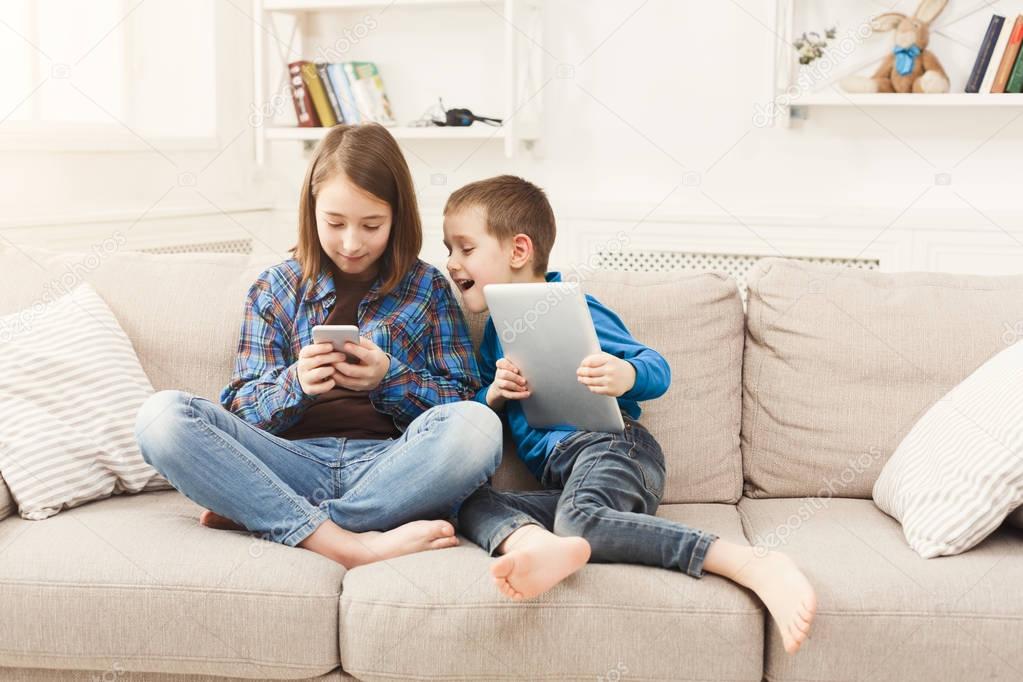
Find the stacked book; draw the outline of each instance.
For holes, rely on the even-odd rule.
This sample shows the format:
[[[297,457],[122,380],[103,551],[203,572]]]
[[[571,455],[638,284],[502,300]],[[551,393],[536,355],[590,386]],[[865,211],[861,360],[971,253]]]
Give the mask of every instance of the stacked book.
[[[329,127],[340,123],[355,124],[367,122],[374,122],[386,125],[397,125],[379,71],[373,62],[316,63],[305,61],[298,61],[289,64],[290,85],[299,127]]]
[[[1007,22],[1004,16],[993,15],[990,21],[965,90],[968,93],[1020,93],[1023,89],[1023,52],[1020,48],[1023,41],[1023,15],[1017,16],[1014,22]]]

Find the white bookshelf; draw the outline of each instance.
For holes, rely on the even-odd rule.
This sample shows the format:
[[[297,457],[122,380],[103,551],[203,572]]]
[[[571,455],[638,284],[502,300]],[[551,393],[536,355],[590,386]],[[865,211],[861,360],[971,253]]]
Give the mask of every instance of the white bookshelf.
[[[1023,94],[963,93],[962,89],[975,58],[984,29],[993,13],[1001,14],[1009,21],[1023,11],[1023,1],[1014,0],[998,3],[980,2],[972,0],[952,0],[932,26],[930,49],[935,51],[952,80],[952,92],[941,94],[885,93],[862,94],[844,92],[837,82],[846,75],[871,73],[890,48],[893,36],[891,32],[876,34],[862,40],[853,51],[842,55],[836,67],[825,77],[806,77],[814,71],[799,65],[793,42],[804,30],[822,31],[836,15],[846,20],[838,22],[839,39],[853,26],[885,11],[900,11],[911,15],[919,0],[900,0],[882,5],[861,0],[841,4],[817,0],[775,0],[772,28],[776,36],[772,66],[772,102],[769,108],[774,124],[788,125],[791,119],[808,119],[815,108],[947,108],[954,110],[973,107],[984,108],[1023,108]],[[829,49],[837,49],[834,41]]]
[[[410,108],[417,118],[433,102],[407,101],[406,94],[391,85],[397,80],[382,68],[385,87],[400,123],[388,129],[399,141],[433,140],[453,144],[501,142],[505,156],[512,157],[523,148],[531,148],[538,137],[540,105],[529,91],[528,75],[537,78],[543,62],[537,50],[541,40],[541,0],[254,0],[254,100],[261,108],[265,102],[279,102],[286,92],[288,106],[273,116],[258,116],[254,126],[256,163],[263,166],[274,144],[301,143],[307,148],[324,136],[328,128],[298,128],[288,90],[287,64],[300,58],[316,62],[318,45],[312,35],[324,17],[366,15],[383,22],[385,12],[428,12],[433,20],[442,12],[446,21],[455,24],[472,12],[490,23],[492,53],[471,55],[475,59],[486,58],[499,63],[485,85],[493,89],[495,81],[501,90],[499,111],[458,100],[445,100],[445,107],[468,107],[478,114],[505,119],[500,128],[478,122],[466,127],[411,126]],[[430,58],[466,59],[458,44],[429,43]],[[414,72],[425,81],[437,77],[437,69],[423,69],[411,48],[408,59],[403,59],[400,68]],[[347,61],[353,58],[381,62],[381,56],[370,54],[343,57],[326,61]],[[409,41],[425,38],[410,31]]]

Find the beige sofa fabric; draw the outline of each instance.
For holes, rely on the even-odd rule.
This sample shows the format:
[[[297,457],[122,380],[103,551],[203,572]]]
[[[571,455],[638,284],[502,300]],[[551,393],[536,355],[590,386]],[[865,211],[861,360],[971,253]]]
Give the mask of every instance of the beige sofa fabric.
[[[261,540],[248,533],[210,530],[197,524],[200,508],[174,490],[113,498],[66,511],[45,521],[28,521],[13,516],[0,523],[0,602],[3,606],[3,626],[0,630],[0,666],[109,670],[116,663],[124,670],[267,678],[300,679],[325,674],[339,665],[337,608],[344,568],[320,555]]]
[[[1023,573],[1023,544],[1017,531],[1001,528],[972,550],[958,556],[924,560],[908,547],[898,523],[876,508],[870,500],[807,498],[756,500],[743,497],[738,506],[750,543],[781,550],[792,556],[818,591],[818,610],[810,638],[795,656],[786,655],[775,627],[767,630],[765,674],[770,680],[883,680],[902,681],[1018,679],[1023,663],[1023,591],[1019,590],[1019,578]]]
[[[0,668],[0,678],[5,682],[243,682],[252,678],[203,675],[135,672],[125,670],[121,667],[112,667],[106,670],[64,670],[48,668]],[[303,682],[354,682],[356,678],[349,676],[338,667],[332,671],[320,676],[308,678]],[[263,678],[263,682],[284,682],[281,678]]]
[[[341,602],[341,655],[346,671],[362,680],[619,679],[698,679],[761,680],[764,617],[754,596],[717,576],[707,575],[697,580],[684,574],[653,567],[591,564],[545,595],[527,602],[510,602],[497,591],[487,571],[491,559],[466,540],[460,547],[357,568],[347,574]],[[733,505],[696,504],[663,506],[661,516],[715,532],[728,539],[744,543],[737,512]]]
[[[15,502],[14,501],[9,490],[4,481],[2,475],[0,475],[0,519],[2,519],[13,514],[17,511]]]
[[[750,276],[743,383],[742,446],[746,495],[756,498],[812,495],[869,498],[879,471],[895,448],[924,411],[989,358],[1015,340],[1016,325],[1023,321],[1023,276],[988,277],[925,273],[884,274],[772,258],[759,261]]]
[[[668,479],[664,496],[664,502],[736,502],[741,494],[742,476],[738,440],[740,419],[743,334],[743,310],[737,287],[733,279],[718,273],[622,273],[602,271],[576,274],[567,270],[563,274],[568,281],[579,280],[585,290],[616,312],[639,341],[662,353],[672,368],[672,385],[661,399],[644,403],[642,421],[658,439],[666,456]],[[468,315],[474,339],[480,339],[485,316]]]

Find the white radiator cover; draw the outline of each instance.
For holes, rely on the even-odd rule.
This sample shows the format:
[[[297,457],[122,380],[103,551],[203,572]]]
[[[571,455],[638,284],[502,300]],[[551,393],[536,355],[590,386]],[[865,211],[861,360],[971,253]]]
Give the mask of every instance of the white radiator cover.
[[[602,251],[597,253],[601,268],[615,271],[664,272],[685,270],[702,271],[718,271],[726,273],[736,279],[744,304],[747,296],[746,276],[755,263],[765,256],[744,254],[669,251],[644,250],[620,251]],[[881,261],[874,259],[820,257],[793,257],[803,261],[854,269],[879,270]]]

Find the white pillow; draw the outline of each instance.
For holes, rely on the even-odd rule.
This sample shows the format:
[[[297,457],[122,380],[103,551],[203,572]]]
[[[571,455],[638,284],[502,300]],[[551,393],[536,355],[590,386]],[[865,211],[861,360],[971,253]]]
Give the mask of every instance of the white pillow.
[[[136,413],[153,389],[136,356],[132,345],[109,308],[89,284],[80,284],[71,292],[48,303],[39,302],[23,311],[0,318],[0,459],[0,471],[24,519],[47,519],[61,510],[115,494],[172,487],[141,456],[133,432]]]
[[[901,522],[908,544],[924,558],[958,554],[972,548],[1000,525],[1010,513],[1023,503],[1023,343],[1016,343],[991,358],[929,409],[904,438],[882,470],[873,488],[873,498],[878,507]]]

